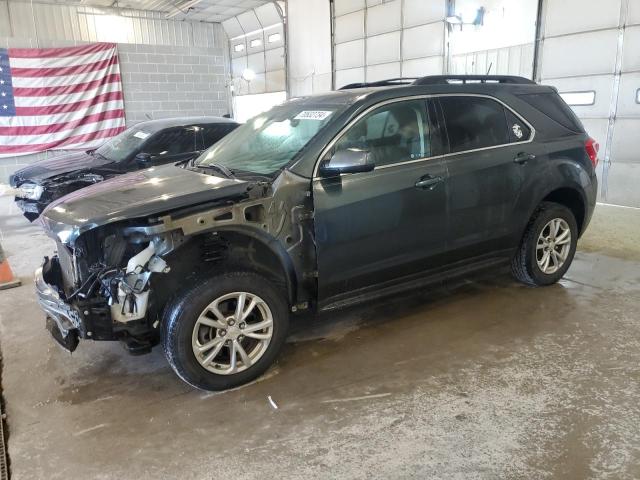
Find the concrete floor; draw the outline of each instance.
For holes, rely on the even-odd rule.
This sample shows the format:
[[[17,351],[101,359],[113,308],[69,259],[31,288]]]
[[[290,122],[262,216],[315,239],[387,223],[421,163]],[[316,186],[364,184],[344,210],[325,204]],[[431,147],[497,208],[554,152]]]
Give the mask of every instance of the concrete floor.
[[[0,345],[4,359],[3,387],[8,409],[10,431],[9,448],[14,479],[96,479],[331,478],[577,478],[628,479],[640,477],[640,248],[640,210],[599,206],[589,233],[581,240],[575,262],[560,285],[536,289],[515,284],[506,273],[492,273],[476,279],[319,318],[298,321],[278,363],[262,380],[234,391],[211,395],[192,390],[174,376],[159,350],[142,357],[129,357],[118,344],[82,342],[73,356],[65,353],[49,338],[28,277],[52,244],[35,228],[22,220],[6,198],[0,200],[0,231],[13,268],[26,280],[22,288],[0,292]],[[268,395],[279,405],[277,411],[269,404]]]

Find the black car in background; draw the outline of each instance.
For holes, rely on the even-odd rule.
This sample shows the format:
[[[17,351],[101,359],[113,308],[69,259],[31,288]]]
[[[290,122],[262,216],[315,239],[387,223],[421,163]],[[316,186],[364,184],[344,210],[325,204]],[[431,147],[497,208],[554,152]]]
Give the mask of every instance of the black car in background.
[[[72,352],[80,340],[121,340],[132,353],[143,353],[159,342],[178,377],[201,389],[218,390],[239,386],[261,375],[275,359],[286,338],[290,314],[304,310],[325,311],[393,295],[475,271],[510,264],[515,278],[533,287],[557,283],[572,263],[578,239],[588,226],[596,202],[598,146],[554,88],[517,77],[495,76],[424,77],[406,85],[391,81],[287,101],[253,118],[183,168],[171,165],[131,173],[78,191],[52,204],[39,218],[46,232],[57,242],[57,255],[47,259],[35,275],[37,293],[54,338]]]
[[[35,220],[49,203],[73,191],[121,174],[158,165],[186,161],[194,158],[236,128],[239,124],[228,118],[204,117],[187,117],[153,120],[139,123],[109,140],[97,149],[84,152],[74,152],[35,163],[15,172],[10,178],[10,185],[17,189],[16,202],[30,222]]]

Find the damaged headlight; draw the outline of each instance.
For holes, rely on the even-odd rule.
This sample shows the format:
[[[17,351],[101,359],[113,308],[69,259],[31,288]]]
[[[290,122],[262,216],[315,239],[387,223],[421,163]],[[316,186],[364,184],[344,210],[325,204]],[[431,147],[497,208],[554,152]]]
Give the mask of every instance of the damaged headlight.
[[[44,188],[40,185],[30,183],[26,183],[19,186],[16,193],[16,197],[32,200],[39,200],[44,192]]]

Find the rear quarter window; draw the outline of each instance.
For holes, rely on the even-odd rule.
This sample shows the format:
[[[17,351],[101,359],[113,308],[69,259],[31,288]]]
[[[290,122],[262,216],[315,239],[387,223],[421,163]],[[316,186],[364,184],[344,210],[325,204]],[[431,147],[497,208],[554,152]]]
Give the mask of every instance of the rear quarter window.
[[[519,98],[546,116],[566,129],[576,133],[583,133],[585,128],[572,110],[562,99],[559,94],[552,92],[546,92],[544,93],[535,93],[518,95]]]

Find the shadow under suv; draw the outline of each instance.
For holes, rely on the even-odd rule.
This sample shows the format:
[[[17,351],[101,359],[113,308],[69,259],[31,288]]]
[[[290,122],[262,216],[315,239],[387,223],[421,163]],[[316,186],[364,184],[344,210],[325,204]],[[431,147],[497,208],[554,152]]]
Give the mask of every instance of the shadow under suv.
[[[58,253],[36,272],[37,293],[53,336],[72,351],[80,339],[120,340],[134,353],[143,353],[159,342],[175,372],[190,385],[207,390],[225,389],[253,380],[270,366],[285,340],[291,312],[329,310],[509,262],[516,278],[530,285],[550,285],[562,277],[572,262],[577,240],[590,222],[596,199],[597,145],[554,89],[517,77],[424,77],[405,85],[401,79],[292,100],[252,119],[205,152],[192,165],[160,167],[128,174],[74,193],[54,203],[41,215],[41,223],[58,244]]]

